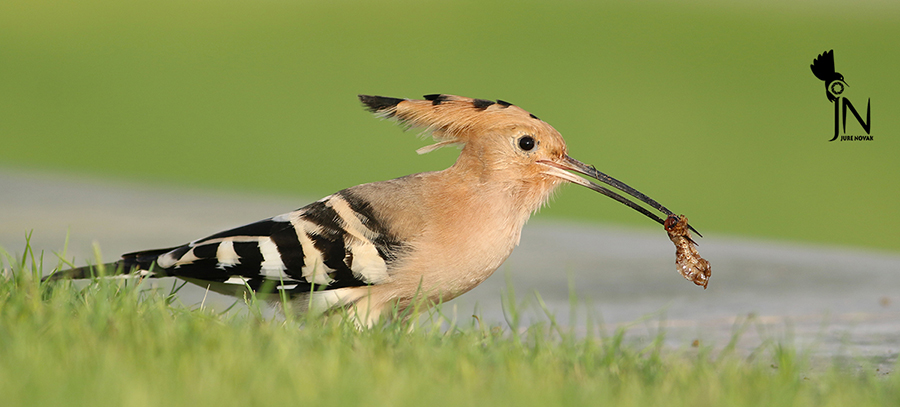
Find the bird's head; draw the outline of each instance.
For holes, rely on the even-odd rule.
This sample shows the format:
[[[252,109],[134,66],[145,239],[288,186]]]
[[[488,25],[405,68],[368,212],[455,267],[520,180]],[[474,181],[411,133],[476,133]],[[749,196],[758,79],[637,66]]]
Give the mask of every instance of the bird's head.
[[[673,213],[652,199],[623,183],[569,156],[564,139],[552,126],[521,108],[501,100],[494,101],[439,94],[424,96],[424,100],[416,100],[360,95],[360,99],[367,109],[381,117],[398,120],[403,125],[414,128],[423,128],[432,135],[436,143],[419,149],[420,154],[429,152],[441,147],[452,145],[462,146],[462,151],[454,168],[462,172],[468,171],[472,178],[487,183],[506,186],[527,201],[534,203],[534,209],[541,205],[556,187],[565,182],[581,185],[614,199],[642,213],[660,224],[665,221],[646,208],[584,177],[590,177],[633,197],[668,216]]]

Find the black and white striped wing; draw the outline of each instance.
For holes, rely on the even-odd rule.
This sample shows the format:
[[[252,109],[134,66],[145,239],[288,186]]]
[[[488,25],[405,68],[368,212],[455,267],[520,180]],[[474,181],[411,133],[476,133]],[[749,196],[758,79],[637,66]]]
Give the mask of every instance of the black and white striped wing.
[[[123,260],[152,257],[165,275],[203,281],[247,285],[256,290],[266,286],[296,293],[377,284],[384,282],[390,278],[388,271],[402,245],[380,223],[367,203],[345,190],[294,211],[216,234],[164,252],[160,251],[137,252],[124,255]]]

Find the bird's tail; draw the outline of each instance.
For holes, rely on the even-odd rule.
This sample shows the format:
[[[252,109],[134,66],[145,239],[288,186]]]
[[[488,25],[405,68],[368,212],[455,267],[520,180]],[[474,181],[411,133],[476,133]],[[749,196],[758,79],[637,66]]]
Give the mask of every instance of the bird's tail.
[[[156,260],[158,256],[173,249],[169,248],[130,253],[123,255],[121,259],[115,262],[79,267],[55,272],[43,278],[44,281],[50,281],[68,279],[86,279],[100,277],[110,277],[126,275],[138,272],[143,276],[152,277],[165,277],[167,275],[163,269],[156,265]]]

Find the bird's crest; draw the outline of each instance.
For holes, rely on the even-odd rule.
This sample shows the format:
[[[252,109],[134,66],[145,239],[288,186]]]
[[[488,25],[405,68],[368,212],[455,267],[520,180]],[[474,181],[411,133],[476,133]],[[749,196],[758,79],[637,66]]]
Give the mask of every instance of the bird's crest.
[[[441,94],[423,95],[424,100],[413,100],[378,96],[358,95],[360,100],[368,110],[383,118],[393,119],[410,128],[422,128],[433,137],[436,143],[416,150],[420,155],[445,146],[464,144],[474,136],[492,127],[527,123],[536,126],[547,126],[544,122],[523,109],[502,100],[493,101]]]
[[[819,79],[827,82],[833,80],[832,76],[835,74],[835,65],[834,61],[833,50],[825,51],[817,57],[810,66],[813,73]]]

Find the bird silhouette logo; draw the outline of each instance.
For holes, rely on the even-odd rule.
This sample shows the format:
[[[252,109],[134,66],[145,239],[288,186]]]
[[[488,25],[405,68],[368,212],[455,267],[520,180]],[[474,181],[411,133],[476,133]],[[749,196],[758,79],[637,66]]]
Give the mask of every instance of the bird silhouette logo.
[[[840,95],[844,90],[848,86],[842,74],[835,71],[835,67],[833,50],[824,52],[814,59],[810,67],[814,75],[819,79],[825,82],[826,95],[832,103],[837,99],[835,95]]]
[[[864,119],[844,93],[848,85],[843,75],[835,71],[834,54],[833,49],[822,53],[815,58],[810,66],[813,73],[818,79],[825,82],[826,97],[834,106],[834,136],[828,141],[835,141],[840,137],[841,141],[873,140],[871,133],[871,103],[868,99]],[[866,134],[862,135],[847,135],[847,113],[849,109]]]

